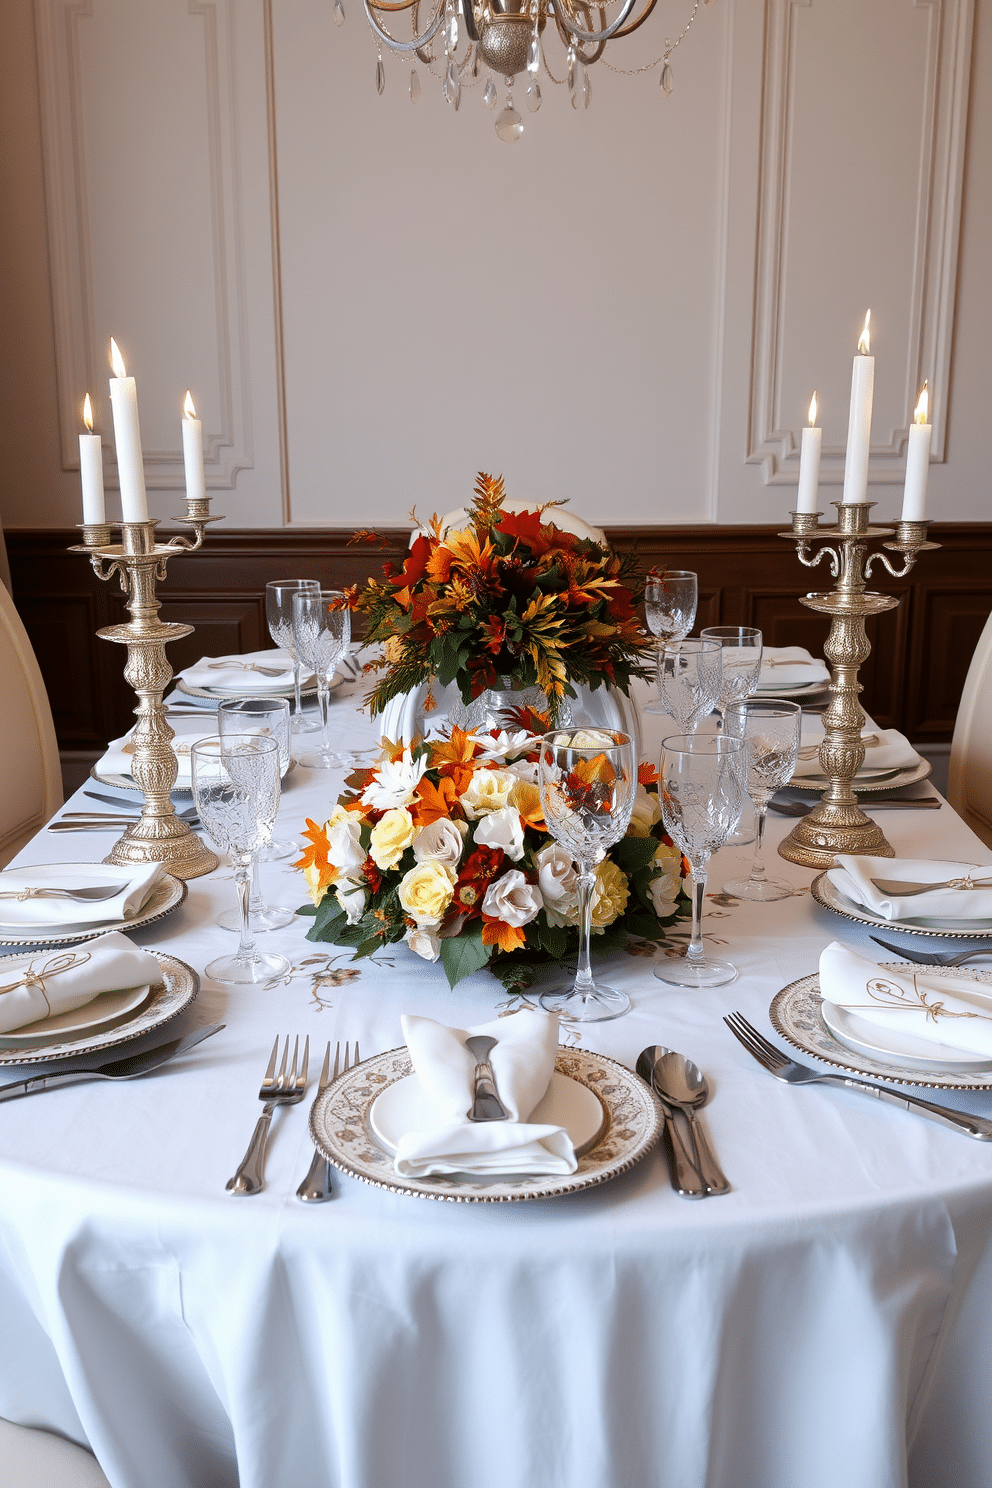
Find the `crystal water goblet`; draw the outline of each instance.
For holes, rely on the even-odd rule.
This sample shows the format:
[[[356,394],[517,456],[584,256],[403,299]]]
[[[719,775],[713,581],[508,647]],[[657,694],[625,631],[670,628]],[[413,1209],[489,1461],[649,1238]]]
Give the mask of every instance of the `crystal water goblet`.
[[[221,738],[233,733],[241,733],[275,738],[279,750],[280,778],[284,777],[290,765],[290,704],[286,698],[253,698],[228,700],[218,707],[218,727]],[[300,843],[291,840],[283,841],[272,839],[253,855],[250,901],[251,928],[257,933],[285,927],[295,918],[295,909],[289,906],[269,906],[262,898],[259,876],[259,864],[264,861],[280,860],[301,851]],[[240,927],[240,913],[230,909],[217,917],[217,923],[227,930],[238,931]]]
[[[214,958],[205,968],[206,975],[220,982],[235,985],[254,985],[285,973],[291,964],[282,955],[260,952],[254,942],[250,921],[250,877],[253,854],[270,838],[280,798],[279,748],[275,738],[245,733],[219,736],[196,742],[190,749],[194,799],[205,831],[217,847],[229,854],[235,873],[240,913],[240,939],[237,953]]]
[[[645,582],[644,604],[646,624],[651,633],[663,642],[674,642],[686,638],[695,621],[698,598],[698,578],[695,572],[665,569],[648,575]],[[645,704],[645,711],[651,713],[665,713],[661,700]]]
[[[704,950],[701,921],[709,858],[730,836],[736,827],[746,795],[743,741],[725,734],[671,736],[662,743],[660,792],[664,827],[690,864],[692,885],[692,933],[685,958],[663,958],[654,968],[655,977],[669,984],[686,987],[715,987],[735,980],[738,973],[734,964],[710,957]]]
[[[575,900],[580,932],[580,945],[576,978],[571,986],[547,992],[540,997],[541,1006],[579,1023],[602,1021],[618,1017],[629,1010],[630,1000],[625,994],[595,981],[590,960],[591,920],[597,868],[610,848],[627,832],[637,786],[637,763],[634,743],[628,735],[615,731],[587,727],[555,730],[542,738],[538,771],[539,792],[548,831],[576,862]]]
[[[760,672],[763,649],[763,637],[760,629],[746,626],[712,626],[700,631],[701,638],[718,641],[722,649],[722,678],[717,704],[723,727],[728,706],[750,696],[756,689]]]
[[[320,587],[318,580],[302,579],[272,581],[266,584],[266,616],[270,635],[276,645],[288,652],[294,663],[295,707],[292,722],[292,730],[299,733],[314,732],[320,727],[317,721],[303,713],[301,695],[301,664],[297,654],[296,643],[293,628],[293,598],[295,594],[304,590],[319,591]]]
[[[768,804],[772,795],[788,783],[794,771],[801,737],[801,706],[784,700],[753,699],[728,705],[724,724],[726,735],[741,739],[744,743],[747,790],[755,809],[757,822],[753,860],[748,880],[733,880],[723,885],[725,893],[754,902],[768,902],[791,896],[793,889],[787,881],[768,879],[761,855],[764,828]]]
[[[688,733],[694,732],[702,718],[710,713],[719,695],[722,683],[722,647],[718,640],[700,638],[663,644],[658,656],[658,682],[662,709],[677,722],[681,731]]]
[[[347,650],[351,633],[351,617],[343,590],[302,590],[293,596],[293,625],[296,647],[301,663],[309,667],[317,678],[322,727],[321,745],[317,750],[297,755],[299,762],[308,768],[332,768],[349,762],[349,756],[332,749],[329,732],[329,700],[330,686],[338,662]]]

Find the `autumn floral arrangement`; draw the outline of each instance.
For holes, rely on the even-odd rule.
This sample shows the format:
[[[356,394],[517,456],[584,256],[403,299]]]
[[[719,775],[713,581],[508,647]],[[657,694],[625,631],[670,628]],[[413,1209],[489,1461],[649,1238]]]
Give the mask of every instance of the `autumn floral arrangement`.
[[[504,510],[505,492],[503,479],[480,473],[464,530],[443,533],[437,516],[417,535],[399,572],[387,561],[383,578],[349,590],[349,604],[367,617],[367,643],[383,643],[382,656],[367,665],[366,671],[385,671],[367,700],[374,715],[393,698],[428,683],[426,712],[434,706],[430,683],[456,684],[466,705],[488,688],[501,688],[510,677],[515,688],[538,687],[547,695],[552,722],[556,722],[563,697],[575,697],[576,683],[593,689],[610,683],[627,692],[631,678],[653,676],[652,640],[640,626],[635,608],[640,590],[636,554],[616,554],[593,541],[563,530],[546,517],[548,506],[517,513]],[[375,541],[375,533],[359,532],[353,540]]]
[[[450,985],[486,966],[514,993],[528,987],[547,963],[557,963],[578,947],[576,868],[545,827],[537,779],[540,739],[549,719],[521,708],[509,720],[513,730],[479,735],[453,726],[449,734],[403,747],[385,742],[378,762],[352,774],[329,820],[322,825],[307,820],[307,848],[296,866],[305,874],[312,902],[299,911],[315,918],[307,939],[353,946],[356,960],[401,940],[426,961],[440,961]],[[664,942],[667,926],[690,909],[682,886],[688,867],[663,830],[655,770],[642,764],[629,830],[598,868],[591,916],[597,950]]]

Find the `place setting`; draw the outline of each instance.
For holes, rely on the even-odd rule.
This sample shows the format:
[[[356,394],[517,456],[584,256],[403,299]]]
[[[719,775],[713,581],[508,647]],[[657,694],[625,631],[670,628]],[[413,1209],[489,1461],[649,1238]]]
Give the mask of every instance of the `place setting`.
[[[815,877],[810,888],[814,900],[825,908],[856,923],[898,931],[908,935],[950,939],[969,939],[992,936],[992,866],[921,859],[868,857],[841,854],[834,867]]]
[[[65,945],[85,942],[114,929],[139,929],[160,921],[186,901],[187,884],[155,864],[141,865],[128,869],[105,863],[67,862],[6,869],[0,873],[0,945]]]

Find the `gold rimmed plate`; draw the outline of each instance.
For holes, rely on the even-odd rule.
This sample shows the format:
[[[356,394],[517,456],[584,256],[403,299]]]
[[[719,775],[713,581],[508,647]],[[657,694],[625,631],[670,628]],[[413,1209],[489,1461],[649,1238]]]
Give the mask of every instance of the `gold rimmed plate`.
[[[637,1076],[608,1057],[581,1050],[560,1050],[554,1063],[557,1074],[578,1082],[595,1095],[603,1110],[603,1132],[579,1158],[576,1173],[563,1176],[434,1176],[420,1179],[398,1176],[390,1153],[374,1133],[370,1111],[385,1089],[409,1078],[413,1066],[406,1047],[369,1058],[338,1078],[315,1102],[309,1120],[315,1145],[336,1167],[368,1184],[425,1199],[465,1203],[513,1202],[558,1197],[599,1185],[628,1170],[652,1149],[660,1135],[661,1113],[657,1098]]]
[[[897,931],[907,934],[949,939],[987,939],[992,937],[992,919],[973,920],[926,918],[907,920],[886,919],[869,908],[845,896],[829,879],[827,870],[816,877],[811,884],[812,898],[823,907],[853,922],[884,930]]]
[[[113,1026],[102,1025],[89,1031],[79,1031],[68,1037],[53,1026],[51,1039],[35,1042],[30,1049],[10,1041],[15,1035],[0,1034],[0,1066],[47,1062],[78,1057],[125,1044],[163,1026],[178,1016],[193,1002],[199,990],[199,977],[191,967],[177,958],[154,950],[161,972],[161,980],[150,988],[142,1001]],[[26,960],[23,956],[0,959],[0,966]],[[107,998],[113,994],[99,994]]]
[[[134,915],[125,919],[83,924],[67,921],[61,925],[38,925],[17,930],[9,926],[0,928],[0,945],[12,946],[27,945],[57,945],[81,943],[113,931],[129,932],[157,922],[175,910],[185,901],[188,891],[187,885],[183,880],[164,872],[152,889],[142,908]],[[31,865],[41,868],[64,865]],[[71,904],[67,903],[67,914],[71,913]]]
[[[932,762],[921,757],[915,765],[901,768],[887,774],[853,778],[852,787],[856,794],[880,793],[889,790],[900,789],[928,778],[932,771]],[[825,776],[793,776],[788,783],[787,789],[814,793],[820,796],[829,783]]]
[[[796,1050],[849,1073],[891,1084],[953,1089],[992,1089],[992,1067],[963,1069],[958,1053],[942,1065],[937,1045],[933,1045],[934,1056],[929,1068],[924,1067],[918,1050],[905,1049],[902,1054],[880,1049],[878,1040],[885,1032],[874,1029],[876,1053],[864,1047],[858,1051],[851,1047],[851,1039],[841,1043],[825,1022],[817,972],[784,987],[773,999],[769,1009],[769,1018],[776,1032]],[[928,966],[925,974],[939,978],[971,978],[979,985],[992,991],[992,972]],[[905,971],[906,963],[881,963],[884,969]],[[966,1062],[973,1066],[985,1062],[966,1055]],[[863,1031],[864,1020],[858,1020],[857,1034]]]

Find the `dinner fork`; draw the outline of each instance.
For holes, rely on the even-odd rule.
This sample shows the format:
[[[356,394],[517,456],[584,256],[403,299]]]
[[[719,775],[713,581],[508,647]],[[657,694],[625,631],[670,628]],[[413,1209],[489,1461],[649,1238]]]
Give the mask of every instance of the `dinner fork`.
[[[970,959],[992,955],[992,946],[973,948],[957,952],[929,952],[905,948],[875,936],[870,936],[875,943],[905,960],[920,964],[929,965],[954,967],[965,964]]]
[[[246,671],[252,671],[267,677],[277,677],[283,675],[287,668],[276,668],[268,667],[252,662],[245,662],[233,660],[209,663],[207,669],[231,669],[236,668]]]
[[[795,1061],[774,1046],[749,1024],[740,1012],[724,1016],[725,1024],[753,1058],[777,1079],[790,1084],[826,1083],[863,1091],[883,1101],[917,1112],[926,1118],[982,1141],[992,1141],[992,1121],[938,1105],[914,1096],[907,1095],[844,1075],[818,1072]]]
[[[307,1174],[297,1190],[297,1197],[304,1202],[321,1203],[333,1197],[331,1178],[331,1164],[317,1148]],[[328,1040],[318,1086],[317,1098],[330,1083],[338,1078],[341,1054],[340,1040],[336,1046],[333,1073],[329,1076],[330,1044]],[[353,1061],[350,1056],[350,1042],[345,1043],[343,1073],[360,1063],[359,1045],[356,1039]]]
[[[115,897],[127,887],[127,881],[120,884],[93,886],[76,889],[62,889],[51,887],[25,887],[21,889],[0,892],[0,899],[13,899],[21,901],[33,898],[54,898],[85,902],[101,902]]]
[[[266,1143],[272,1115],[277,1105],[295,1104],[302,1100],[306,1090],[309,1050],[309,1037],[305,1041],[302,1065],[297,1075],[299,1047],[298,1035],[295,1041],[291,1071],[287,1074],[289,1039],[287,1035],[278,1075],[275,1074],[279,1040],[277,1035],[257,1098],[265,1103],[246,1153],[234,1176],[226,1183],[226,1190],[237,1195],[249,1195],[259,1192],[264,1186],[264,1163]]]

